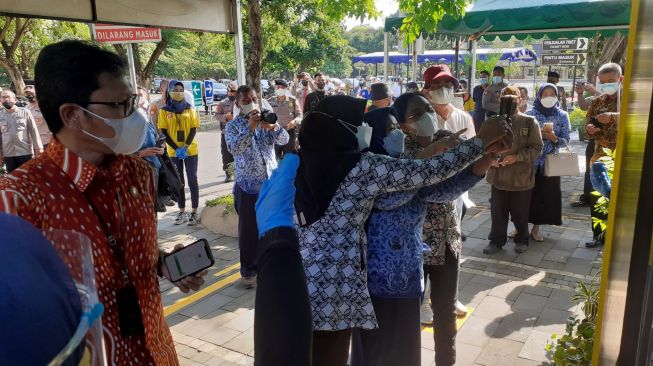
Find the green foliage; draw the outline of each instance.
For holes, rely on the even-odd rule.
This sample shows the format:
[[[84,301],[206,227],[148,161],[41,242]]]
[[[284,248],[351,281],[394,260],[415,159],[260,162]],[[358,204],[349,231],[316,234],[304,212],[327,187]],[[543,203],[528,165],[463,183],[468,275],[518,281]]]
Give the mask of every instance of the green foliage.
[[[476,68],[477,72],[484,71],[488,71],[492,76],[492,70],[496,65],[500,59],[501,55],[499,54],[489,54],[487,60],[481,60],[477,58]],[[463,55],[464,65],[472,65],[472,59],[470,55]]]
[[[569,115],[572,131],[578,130],[580,134],[583,130],[586,122],[586,111],[583,111],[579,108],[575,108]]]
[[[354,27],[348,31],[344,35],[350,46],[354,48],[357,53],[370,53],[383,51],[383,46],[384,32],[382,28],[373,28],[369,26],[362,25]]]
[[[464,15],[465,8],[468,2],[467,0],[399,0],[399,9],[405,16],[403,23],[400,29],[401,34],[404,35],[404,42],[406,45],[411,44],[423,33],[436,33],[438,22],[443,18],[445,14],[455,17],[460,17]]]
[[[556,334],[551,335],[551,342],[547,342],[546,349],[553,361],[554,365],[564,366],[571,365],[578,365],[589,366],[591,363],[594,343],[595,325],[598,309],[599,293],[598,278],[599,274],[587,284],[583,281],[579,281],[576,293],[569,299],[582,305],[584,316],[583,320],[579,319],[574,315],[567,320],[565,334],[560,337]]]
[[[235,211],[234,197],[232,193],[228,195],[223,196],[210,200],[205,201],[205,207],[214,207],[224,205],[223,216]]]

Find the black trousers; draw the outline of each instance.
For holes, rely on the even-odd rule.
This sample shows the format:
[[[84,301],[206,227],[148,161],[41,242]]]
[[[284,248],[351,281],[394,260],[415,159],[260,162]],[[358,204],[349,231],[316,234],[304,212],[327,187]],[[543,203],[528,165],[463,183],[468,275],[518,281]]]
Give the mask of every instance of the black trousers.
[[[236,184],[234,186],[234,203],[236,211],[239,217],[238,230],[238,242],[239,246],[241,267],[240,272],[242,277],[251,277],[257,275],[257,250],[259,238],[258,237],[258,229],[256,219],[255,204],[259,194],[249,194],[245,192]]]
[[[260,253],[255,304],[254,339],[256,353],[255,366],[302,366],[309,365],[311,361],[312,327],[310,302],[307,289],[305,273],[299,249],[298,239],[294,230],[289,228],[280,228],[272,230],[259,241]]]
[[[532,189],[524,191],[506,191],[497,189],[493,185],[490,199],[491,207],[491,214],[492,224],[490,234],[488,238],[491,244],[501,247],[506,244],[509,218],[514,223],[517,233],[514,239],[515,243],[528,244],[529,238],[528,224]]]
[[[32,155],[20,155],[22,156],[8,157],[4,157],[4,160],[7,168],[7,172],[10,173],[19,167],[23,164],[32,159]]]
[[[351,366],[394,366],[398,365],[409,366],[417,366],[421,364],[421,331],[419,315],[420,311],[420,298],[384,298],[372,297],[372,301],[377,320],[380,327],[372,330],[354,329],[352,335]]]
[[[455,257],[448,247],[445,251],[445,263],[442,265],[424,265],[425,282],[428,278],[431,288],[430,298],[434,316],[433,317],[435,352],[436,352],[435,359],[436,366],[448,366],[455,365],[456,359],[456,354],[455,341],[457,332],[455,306],[457,301],[458,285],[459,259]]]
[[[346,330],[334,331],[313,331],[313,349],[312,366],[346,366],[349,354],[349,350],[352,331],[351,329],[344,329]]]
[[[590,168],[591,170],[590,162],[595,150],[595,140],[591,139],[587,145],[585,150],[586,160],[586,170],[584,176],[584,185],[582,199],[585,200],[590,201],[591,193],[594,190],[591,183],[590,174]]]
[[[275,148],[276,159],[282,159],[284,155],[289,153],[293,153],[297,151],[297,142],[296,144],[297,136],[297,128],[294,128],[287,131],[289,138],[289,142],[284,145],[275,145],[274,150]]]
[[[228,151],[227,144],[225,138],[225,131],[224,127],[222,127],[221,138],[221,155],[223,167],[223,171],[227,173],[228,165],[234,161],[234,158],[232,154]]]

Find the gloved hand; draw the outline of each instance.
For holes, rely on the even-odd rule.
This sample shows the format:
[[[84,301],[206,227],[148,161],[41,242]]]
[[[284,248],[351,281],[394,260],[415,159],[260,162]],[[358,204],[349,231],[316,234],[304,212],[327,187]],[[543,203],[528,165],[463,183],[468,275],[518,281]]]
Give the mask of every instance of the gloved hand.
[[[599,161],[594,163],[591,168],[590,177],[592,185],[599,193],[609,199],[611,192],[611,181],[604,163]]]
[[[188,146],[184,146],[177,148],[175,152],[175,156],[177,159],[184,160],[188,158]]]
[[[263,183],[255,207],[257,224],[260,238],[270,230],[279,227],[293,227],[294,201],[296,189],[295,190],[294,182],[299,164],[299,157],[295,154],[287,154],[281,162],[278,168],[274,170],[270,178]]]

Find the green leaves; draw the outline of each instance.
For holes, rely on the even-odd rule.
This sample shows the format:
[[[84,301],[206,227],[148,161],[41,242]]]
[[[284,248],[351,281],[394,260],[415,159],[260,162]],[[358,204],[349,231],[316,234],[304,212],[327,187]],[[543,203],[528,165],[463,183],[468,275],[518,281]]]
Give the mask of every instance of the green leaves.
[[[468,2],[467,0],[399,0],[399,10],[406,16],[399,31],[404,35],[404,44],[412,44],[422,33],[435,33],[439,22],[446,14],[455,18],[463,17],[465,8]]]

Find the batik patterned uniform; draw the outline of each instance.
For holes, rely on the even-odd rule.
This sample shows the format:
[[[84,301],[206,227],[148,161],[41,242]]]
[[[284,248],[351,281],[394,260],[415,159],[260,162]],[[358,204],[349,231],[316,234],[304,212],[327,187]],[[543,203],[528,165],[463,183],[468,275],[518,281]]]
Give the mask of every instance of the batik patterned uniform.
[[[378,327],[367,286],[367,278],[365,258],[367,242],[364,226],[375,200],[380,194],[417,188],[435,184],[462,170],[482,154],[483,144],[482,139],[474,138],[441,155],[423,160],[401,160],[371,153],[362,154],[361,159],[347,175],[336,191],[325,213],[318,221],[298,230],[312,309],[314,330],[341,330],[351,328],[372,329]]]
[[[53,138],[45,153],[23,165],[8,176],[0,179],[0,210],[22,217],[44,232],[47,238],[55,230],[72,230],[87,236],[91,241],[99,299],[105,308],[102,317],[108,365],[177,365],[178,362],[171,334],[165,321],[156,269],[158,258],[156,224],[151,168],[141,159],[129,156],[119,155],[107,158],[106,162],[98,166],[86,162]],[[144,335],[121,336],[118,316],[117,291],[124,286],[121,266],[112,253],[98,216],[89,202],[93,203],[109,230],[115,230],[115,234],[124,251],[125,264],[131,281],[136,288],[145,330]],[[59,253],[72,253],[73,249],[68,243],[54,240]]]

